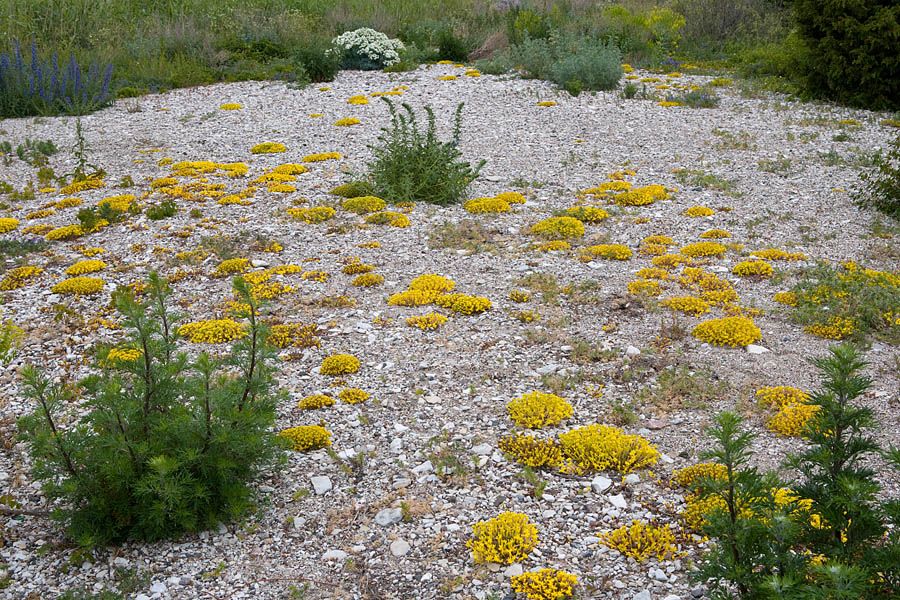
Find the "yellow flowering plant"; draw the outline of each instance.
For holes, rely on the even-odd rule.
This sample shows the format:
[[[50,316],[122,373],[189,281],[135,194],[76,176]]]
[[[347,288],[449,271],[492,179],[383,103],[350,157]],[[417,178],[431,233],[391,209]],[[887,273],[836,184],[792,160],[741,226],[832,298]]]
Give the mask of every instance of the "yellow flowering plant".
[[[472,551],[474,563],[494,562],[509,564],[523,560],[534,548],[538,542],[537,529],[524,514],[507,511],[502,513],[494,519],[477,523],[473,526],[473,537],[465,543]]]
[[[570,403],[557,395],[541,392],[531,392],[511,401],[506,405],[510,417],[518,426],[533,429],[539,429],[548,425],[554,425],[573,415],[573,409]]]

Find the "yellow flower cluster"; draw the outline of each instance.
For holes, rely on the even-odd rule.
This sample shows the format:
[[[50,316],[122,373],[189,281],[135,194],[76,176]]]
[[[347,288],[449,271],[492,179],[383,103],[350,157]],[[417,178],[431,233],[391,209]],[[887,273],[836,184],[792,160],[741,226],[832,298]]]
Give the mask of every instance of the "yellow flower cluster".
[[[441,325],[447,321],[447,317],[438,313],[433,312],[427,315],[410,317],[406,319],[406,322],[409,326],[416,327],[422,330],[427,330],[436,329]]]
[[[639,270],[635,275],[637,278],[646,279],[656,279],[665,281],[671,279],[671,274],[666,270],[655,267],[648,267]]]
[[[578,219],[580,221],[588,223],[598,223],[608,218],[609,216],[608,212],[601,208],[593,206],[577,206],[569,208],[565,211],[568,216]]]
[[[355,125],[360,123],[360,120],[356,118],[344,118],[335,122],[334,125],[343,127],[346,126],[350,126]]]
[[[337,160],[342,158],[342,155],[336,152],[329,152],[325,153],[320,153],[308,155],[303,157],[302,161],[306,163],[326,161],[327,160]]]
[[[94,247],[85,247],[80,246],[73,248],[84,256],[88,257],[92,257],[106,252],[106,250],[102,248]]]
[[[244,273],[250,268],[250,263],[249,259],[241,258],[236,258],[234,259],[228,259],[220,263],[212,273],[211,277],[217,278],[226,277],[233,274]]]
[[[699,340],[718,346],[727,346],[736,347],[751,344],[761,339],[761,331],[750,319],[743,317],[726,317],[702,322],[693,329],[692,334]]]
[[[298,402],[298,409],[303,410],[312,410],[335,405],[334,399],[330,396],[322,394],[316,394],[314,395],[306,396]]]
[[[530,310],[526,310],[522,311],[514,311],[509,315],[513,318],[523,323],[529,323],[540,320],[540,315],[538,312]]]
[[[797,294],[790,291],[784,292],[779,292],[774,295],[773,298],[774,301],[785,305],[792,306],[797,306],[799,300]]]
[[[243,108],[241,104],[235,103],[225,103],[219,106],[221,110],[231,111],[232,110],[239,110]]]
[[[433,291],[443,294],[452,291],[455,287],[455,282],[445,277],[435,274],[427,273],[414,278],[408,286],[408,290]]]
[[[275,325],[271,327],[267,342],[272,345],[282,349],[290,346],[302,348],[311,347],[318,347],[322,344],[317,335],[317,328],[315,324],[305,325],[297,323],[298,324],[287,324]]]
[[[516,192],[501,192],[494,196],[495,199],[502,200],[510,204],[524,204],[526,200],[523,194]]]
[[[531,392],[511,401],[506,405],[510,417],[518,426],[527,428],[538,429],[546,425],[553,425],[573,415],[573,409],[570,403],[557,395],[541,392]]]
[[[101,179],[90,177],[81,181],[74,182],[59,189],[59,193],[65,195],[74,194],[83,191],[102,188],[105,187],[105,183]]]
[[[577,576],[564,571],[546,568],[535,572],[527,572],[511,577],[510,584],[514,592],[525,595],[528,600],[558,600],[572,596],[574,587],[577,583]]]
[[[296,188],[294,186],[284,183],[279,184],[272,184],[267,187],[267,191],[274,193],[291,193],[296,191]]]
[[[456,80],[458,76],[452,75],[447,75],[443,76],[436,78],[441,81],[449,81]]]
[[[98,293],[102,290],[105,282],[102,278],[79,277],[73,277],[59,282],[53,286],[52,291],[54,293],[81,295],[90,295]]]
[[[492,562],[510,564],[523,560],[538,543],[537,529],[524,514],[506,511],[493,519],[476,523],[473,527],[473,537],[465,544],[473,551],[473,559],[475,563]]]
[[[497,443],[500,450],[512,456],[518,462],[534,468],[547,466],[556,467],[562,463],[562,452],[560,446],[552,441],[539,438],[515,432],[513,435],[501,438]]]
[[[807,421],[815,415],[821,408],[820,406],[808,404],[791,404],[784,407],[767,422],[767,427],[771,430],[786,436],[797,436],[802,434],[805,428]]]
[[[383,210],[387,206],[384,200],[374,196],[368,195],[366,196],[351,197],[345,200],[342,205],[344,209],[359,214],[371,213]]]
[[[672,254],[664,254],[653,258],[651,262],[654,266],[668,270],[672,270],[682,264],[691,264],[692,261],[682,255]]]
[[[109,197],[102,200],[98,203],[98,206],[107,206],[112,210],[120,213],[128,211],[131,207],[131,206],[137,202],[137,198],[134,195],[128,194]]]
[[[553,240],[540,243],[536,247],[537,250],[545,252],[560,251],[568,250],[571,246],[569,242],[562,240]]]
[[[630,526],[623,526],[611,532],[599,534],[600,542],[610,548],[616,549],[623,554],[640,562],[654,555],[658,561],[662,561],[672,557],[678,555],[674,535],[668,527],[633,520]]]
[[[362,105],[370,103],[365,95],[355,95],[350,97],[347,101],[348,104],[355,105]]]
[[[306,209],[298,208],[289,208],[286,212],[291,216],[310,224],[323,222],[332,218],[337,213],[333,208],[326,206],[319,206]]]
[[[384,278],[382,275],[374,273],[365,273],[358,276],[352,281],[352,285],[356,287],[372,287],[380,285],[384,282]]]
[[[515,302],[520,303],[528,302],[532,296],[527,292],[519,290],[512,290],[509,295],[509,299]]]
[[[591,470],[601,471],[605,469],[613,469],[623,473],[629,473],[634,470],[655,464],[660,454],[656,448],[640,435],[627,435],[620,428],[596,424],[592,424],[558,435],[564,454],[574,462],[572,469],[579,474]]]
[[[596,258],[603,258],[609,260],[629,260],[632,256],[632,252],[627,246],[620,244],[601,244],[588,247],[582,250],[580,257],[585,263]]]
[[[251,153],[254,154],[281,153],[287,151],[284,144],[272,142],[265,142],[254,145],[251,149]]]
[[[432,303],[441,293],[433,290],[407,290],[407,291],[396,293],[390,296],[388,301],[390,305],[401,306],[419,306]]]
[[[248,335],[247,326],[229,319],[222,319],[218,320],[204,320],[185,324],[178,328],[178,334],[186,338],[193,343],[208,343],[212,344],[229,342],[244,336]]]
[[[491,309],[492,303],[488,298],[471,296],[464,294],[445,294],[437,297],[434,301],[438,306],[461,314],[470,315],[484,312]]]
[[[351,355],[345,354],[337,354],[325,358],[320,368],[320,373],[326,375],[338,375],[354,373],[358,371],[360,366],[359,360]]]
[[[482,213],[493,213],[508,212],[511,210],[510,205],[506,200],[489,197],[482,197],[467,200],[462,207],[469,212],[477,214]]]
[[[611,192],[621,192],[631,190],[631,183],[620,180],[613,180],[615,181],[606,182],[595,187],[583,190],[581,194],[591,194],[597,197],[606,197],[611,195]]]
[[[765,278],[773,274],[773,267],[769,264],[760,260],[754,260],[752,261],[742,261],[736,264],[732,269],[732,273],[741,277]]]
[[[331,433],[321,426],[299,426],[283,430],[278,435],[291,441],[291,446],[293,450],[303,452],[320,449],[331,445]]]
[[[615,204],[626,206],[644,206],[649,205],[657,201],[666,200],[669,196],[669,190],[661,185],[650,185],[641,188],[637,188],[614,195],[612,199]]]
[[[55,214],[55,210],[51,209],[45,209],[32,212],[26,215],[26,219],[32,220],[44,218]],[[0,224],[0,229],[2,229],[2,224]]]
[[[386,224],[393,227],[404,228],[411,225],[409,218],[404,214],[392,211],[380,211],[368,215],[365,219],[365,223],[370,224],[378,224],[382,225]]]
[[[715,274],[698,267],[686,267],[679,278],[679,283],[683,288],[700,293],[701,297],[710,304],[725,305],[738,300],[738,295],[730,282],[721,279]]]
[[[718,239],[729,238],[732,236],[728,231],[719,229],[710,229],[698,236],[703,239]]]
[[[532,226],[531,231],[533,234],[552,239],[564,239],[575,238],[583,236],[585,231],[583,223],[578,219],[571,217],[551,217],[540,222]]]
[[[104,269],[108,266],[105,262],[98,260],[83,260],[77,262],[66,269],[65,274],[73,276],[96,272]]]
[[[794,404],[806,404],[809,399],[809,395],[801,390],[793,387],[785,386],[773,386],[759,389],[755,394],[759,405],[771,408],[778,409]]]
[[[692,485],[705,479],[711,479],[720,480],[725,478],[727,471],[725,466],[717,463],[699,463],[678,470],[673,474],[672,483],[682,488],[689,489]]]
[[[61,209],[78,206],[82,204],[83,200],[79,198],[72,197],[63,199],[57,202],[56,207]]]
[[[537,106],[546,107],[555,106],[558,104],[554,101],[543,101],[537,103]]]
[[[680,251],[683,255],[690,257],[705,257],[714,256],[718,257],[723,256],[727,249],[724,245],[714,242],[697,242],[683,247]]]
[[[657,296],[661,294],[662,290],[659,281],[650,279],[638,279],[628,283],[627,287],[629,294],[640,296]]]
[[[133,361],[144,355],[143,354],[142,350],[132,347],[114,347],[109,350],[105,360],[100,362],[104,366],[109,366],[113,367],[118,363],[125,363]]]
[[[693,206],[685,210],[684,215],[692,218],[701,217],[711,216],[715,214],[714,210],[704,206]]]
[[[353,275],[357,274],[368,273],[376,269],[373,265],[353,261],[355,262],[346,265],[341,269],[342,273],[349,275]]]
[[[339,398],[344,402],[350,404],[354,404],[363,402],[369,398],[370,398],[370,394],[358,388],[344,388],[339,394]]]
[[[32,266],[24,266],[10,269],[0,281],[0,291],[8,291],[23,287],[31,280],[37,277],[43,272],[43,268]]]
[[[800,253],[789,253],[783,250],[771,248],[752,252],[750,255],[768,260],[777,260],[794,261],[807,260],[808,257],[804,254]]]
[[[805,327],[805,331],[813,335],[824,338],[840,340],[853,334],[856,329],[856,325],[854,320],[846,317],[832,316],[826,322],[813,324]]]
[[[692,296],[685,296],[683,297],[675,297],[664,300],[659,304],[665,307],[695,316],[700,316],[709,311],[710,305],[703,299]]]

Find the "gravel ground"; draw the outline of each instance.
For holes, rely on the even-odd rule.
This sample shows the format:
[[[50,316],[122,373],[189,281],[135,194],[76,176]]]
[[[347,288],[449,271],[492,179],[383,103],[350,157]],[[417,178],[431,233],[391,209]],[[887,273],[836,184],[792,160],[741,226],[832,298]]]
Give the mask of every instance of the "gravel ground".
[[[87,319],[99,315],[115,286],[140,280],[153,268],[172,274],[167,257],[196,248],[204,236],[252,233],[278,240],[285,249],[278,254],[237,247],[256,266],[300,264],[329,273],[324,283],[283,276],[298,291],[273,303],[281,318],[318,325],[322,344],[284,361],[279,380],[291,397],[279,406],[278,429],[326,420],[335,449],[351,468],[343,468],[323,451],[290,454],[287,466],[259,481],[260,509],[246,520],[166,543],[131,544],[80,554],[43,517],[0,517],[0,563],[9,580],[0,598],[49,598],[77,586],[98,590],[120,581],[125,569],[142,574],[131,598],[286,598],[306,584],[305,598],[511,598],[510,575],[547,566],[578,574],[580,598],[701,598],[689,577],[689,564],[705,547],[689,534],[681,540],[682,557],[639,563],[599,544],[597,535],[638,518],[676,524],[684,496],[666,484],[672,471],[697,462],[697,452],[709,445],[702,432],[716,410],[737,408],[757,433],[755,463],[772,467],[803,442],[767,431],[768,412],[754,407],[754,390],[783,384],[814,390],[818,379],[807,359],[824,354],[829,342],[805,333],[771,297],[790,287],[800,263],[778,264],[786,280],[747,281],[730,273],[749,250],[778,248],[829,261],[855,260],[873,268],[897,269],[897,243],[871,234],[875,215],[855,208],[849,194],[858,184],[857,162],[886,145],[893,131],[879,124],[884,115],[819,104],[798,103],[772,93],[742,94],[733,86],[721,88],[719,108],[660,107],[655,101],[622,99],[619,91],[571,97],[542,82],[495,76],[466,77],[458,67],[438,65],[403,74],[344,72],[326,89],[295,90],[273,82],[222,84],[127,100],[82,119],[90,163],[107,171],[107,188],[77,194],[88,206],[114,194],[150,191],[149,182],[170,173],[158,160],[246,162],[250,178],[313,153],[340,152],[342,159],[311,163],[289,194],[258,191],[249,206],[178,200],[180,211],[170,219],[151,221],[143,214],[73,242],[59,242],[30,262],[46,270],[35,282],[6,294],[4,313],[27,331],[26,344],[0,377],[0,490],[28,509],[47,508],[21,442],[17,442],[14,419],[31,410],[21,395],[21,365],[40,363],[56,378],[86,375],[85,352],[96,343],[117,341],[122,332],[51,317],[61,303]],[[460,206],[440,208],[420,203],[409,212],[411,227],[361,226],[362,218],[343,210],[327,223],[311,226],[284,215],[291,203],[336,204],[328,190],[363,172],[390,113],[382,101],[348,105],[349,96],[390,90],[408,86],[396,100],[434,108],[442,137],[447,135],[457,103],[466,102],[460,147],[467,159],[487,162],[469,197],[523,191],[528,201],[503,214],[471,215]],[[731,251],[706,267],[733,282],[744,306],[760,307],[761,353],[709,346],[674,328],[672,313],[627,295],[627,284],[651,259],[638,253],[642,238],[664,233],[683,246],[710,228],[727,229],[744,250]],[[638,420],[623,427],[648,439],[663,453],[657,466],[625,479],[614,473],[568,476],[539,472],[546,485],[541,496],[496,446],[513,427],[505,403],[533,390],[554,390],[572,403],[574,415],[551,433],[593,423],[617,423],[629,409]],[[599,185],[624,168],[635,186],[657,184],[680,190],[664,201],[631,210],[607,206],[612,217],[594,225],[568,251],[538,252],[528,227],[578,202],[577,191]],[[453,316],[435,332],[407,327],[405,319],[431,310],[387,305],[386,299],[423,273],[439,273],[456,281],[456,290],[491,299],[494,309],[476,316]],[[525,513],[539,526],[539,545],[521,565],[475,564],[466,545],[473,524],[507,510]],[[866,355],[874,385],[865,398],[883,425],[879,440],[895,439],[900,426],[897,349],[876,341]],[[63,150],[49,159],[56,174],[74,172],[75,119],[43,118],[0,121],[0,140],[52,140]],[[363,364],[345,383],[372,393],[370,401],[300,413],[295,401],[309,394],[337,392],[318,368],[324,355],[353,353]],[[211,317],[231,295],[228,281],[208,277],[220,259],[210,255],[194,274],[174,283],[175,295],[192,321]],[[80,256],[76,244],[105,248],[104,292],[83,298],[52,294],[51,287]],[[46,191],[5,211],[22,223],[2,239],[25,239],[27,225],[75,223],[75,207],[32,221],[24,216],[62,195]],[[652,400],[669,368],[694,377],[712,390],[702,401]],[[577,247],[606,241],[625,244],[635,252],[632,260],[580,262]],[[386,280],[381,287],[355,288],[340,269],[349,255],[373,265]],[[558,295],[536,293],[522,306],[508,299],[529,275],[571,289]],[[13,157],[0,178],[21,189],[36,171]],[[287,153],[252,155],[250,147],[264,141],[284,143]],[[887,495],[900,496],[898,475],[879,471]],[[355,298],[353,307],[320,306],[324,295]],[[524,324],[509,316],[512,310],[535,310],[542,320]],[[710,217],[688,218],[683,211],[696,204],[716,209]],[[210,178],[236,194],[248,179]],[[687,85],[711,79],[687,74],[669,82]],[[687,332],[702,319],[681,315],[677,324]],[[358,117],[360,125],[336,128],[335,120]],[[662,297],[681,295],[676,284],[668,283]],[[128,175],[137,187],[113,190]],[[225,102],[240,102],[242,110],[219,110]],[[696,170],[683,182],[674,170]],[[141,201],[160,203],[158,192]],[[588,389],[603,384],[602,398]],[[375,239],[381,248],[358,246]]]

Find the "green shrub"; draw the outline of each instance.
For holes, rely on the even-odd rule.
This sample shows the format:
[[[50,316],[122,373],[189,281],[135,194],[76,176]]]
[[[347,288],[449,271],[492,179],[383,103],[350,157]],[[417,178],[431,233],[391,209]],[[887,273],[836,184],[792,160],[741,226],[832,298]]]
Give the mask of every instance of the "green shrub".
[[[511,45],[517,45],[529,39],[546,39],[550,37],[551,33],[551,27],[550,20],[543,14],[530,9],[515,8],[506,14],[506,31],[508,40]]]
[[[900,221],[900,134],[895,139],[890,142],[890,148],[886,155],[876,154],[874,158],[875,168],[870,172],[865,172],[860,175],[863,187],[855,193],[855,199],[860,206],[868,208],[874,208]]]
[[[388,104],[391,115],[391,127],[382,129],[378,146],[369,146],[373,153],[373,159],[369,164],[369,176],[373,184],[376,195],[392,203],[417,201],[443,205],[457,203],[462,199],[469,184],[478,176],[484,160],[473,169],[469,162],[463,161],[458,145],[461,128],[463,102],[456,109],[452,140],[444,143],[437,138],[434,113],[430,107],[424,107],[428,117],[427,131],[423,132],[419,129],[414,111],[408,104],[402,104],[403,112],[398,111],[390,100],[382,98]]]
[[[160,220],[174,216],[177,210],[175,202],[169,199],[164,201],[158,205],[150,207],[146,210],[146,216],[152,220]]]
[[[716,94],[709,90],[701,89],[697,89],[677,94],[666,96],[666,101],[675,101],[692,108],[714,108],[719,105],[720,99]]]
[[[810,51],[803,65],[805,86],[810,92],[848,104],[874,109],[900,109],[900,53],[897,48],[900,37],[900,4],[892,0],[794,0],[793,5],[799,34]]]
[[[456,62],[462,62],[468,60],[469,48],[465,41],[456,35],[452,29],[448,28],[444,28],[438,33],[436,41],[438,47],[437,58],[440,60],[450,60]]]
[[[147,300],[139,301],[129,293],[116,293],[115,304],[131,334],[120,349],[134,352],[114,359],[109,350],[101,351],[95,367],[100,371],[79,381],[89,413],[69,426],[69,388],[51,382],[32,365],[24,370],[25,395],[36,403],[35,411],[19,420],[18,426],[34,460],[34,472],[48,498],[60,503],[52,516],[65,524],[67,534],[81,545],[92,546],[131,539],[158,540],[207,529],[246,513],[252,504],[253,492],[247,484],[278,457],[278,442],[270,430],[274,423],[276,400],[271,369],[272,350],[263,343],[268,333],[258,319],[258,305],[242,278],[233,283],[241,301],[249,305],[247,335],[235,342],[231,353],[220,359],[201,352],[194,361],[176,349],[177,316],[166,309],[169,287],[155,273],[150,275]]]
[[[867,365],[853,346],[845,344],[829,349],[830,355],[813,361],[823,375],[822,388],[810,395],[809,402],[820,407],[805,425],[806,448],[800,454],[789,454],[784,466],[800,476],[788,493],[772,471],[762,474],[745,466],[750,459],[753,434],[739,432],[740,418],[731,412],[718,415],[710,432],[718,446],[706,455],[726,467],[724,478],[704,478],[693,487],[701,501],[712,507],[704,516],[703,532],[718,541],[703,557],[694,578],[711,585],[714,597],[733,597],[732,591],[742,598],[841,599],[895,599],[900,580],[900,500],[878,500],[882,490],[869,461],[879,453],[894,470],[900,469],[900,449],[891,446],[886,452],[867,431],[879,425],[871,408],[854,404],[873,383],[858,372]]]
[[[579,82],[582,89],[597,90],[606,90],[614,88],[622,76],[621,55],[615,46],[584,36],[574,36],[567,34],[559,34],[550,39],[525,39],[521,44],[511,47],[509,51],[509,62],[521,69],[525,77],[549,80],[557,84],[560,88],[577,90],[579,86],[574,82]]]
[[[329,52],[330,45],[328,40],[312,40],[294,49],[292,57],[294,64],[306,74],[310,82],[316,83],[333,81],[340,69],[342,58],[341,52]]]

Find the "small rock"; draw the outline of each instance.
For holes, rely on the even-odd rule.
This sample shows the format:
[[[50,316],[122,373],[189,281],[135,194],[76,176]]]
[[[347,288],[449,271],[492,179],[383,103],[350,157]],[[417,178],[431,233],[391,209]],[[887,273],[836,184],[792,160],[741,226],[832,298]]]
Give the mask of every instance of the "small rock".
[[[333,488],[332,482],[329,477],[325,476],[314,476],[310,478],[310,479],[314,489],[315,493],[320,496],[325,494]]]
[[[430,460],[427,460],[411,470],[416,476],[420,476],[429,473],[433,470],[433,466]]]
[[[150,597],[144,594],[138,594],[135,598],[135,600],[150,600]]]
[[[259,259],[252,259],[250,262],[253,267],[261,268],[262,267],[267,267],[270,265],[267,261]]]
[[[640,482],[640,476],[636,474],[632,473],[627,475],[624,479],[624,483],[627,485],[632,485]]]
[[[540,375],[548,375],[553,373],[559,370],[560,366],[556,364],[552,363],[538,368],[537,367],[536,372]]]
[[[668,423],[662,419],[650,419],[647,424],[647,428],[651,430],[658,430],[666,427]]]
[[[617,508],[623,509],[627,507],[627,502],[622,494],[618,494],[616,495],[610,496],[607,498],[610,503]]]
[[[402,489],[408,487],[413,481],[409,478],[396,478],[391,486],[395,489]]]
[[[652,600],[652,596],[649,590],[644,590],[633,596],[633,600]]]
[[[328,561],[332,560],[339,561],[346,559],[348,555],[345,551],[334,549],[325,552],[322,557],[323,560]]]
[[[486,455],[491,454],[493,449],[491,445],[486,443],[484,443],[473,447],[471,451],[473,454],[480,455]]]
[[[150,587],[150,592],[154,594],[161,594],[166,593],[167,589],[166,585],[161,582],[156,582]]]
[[[386,527],[402,521],[402,508],[385,508],[376,513],[375,518],[375,522],[380,525]]]
[[[489,562],[485,563],[488,570],[495,573],[499,571],[501,567],[502,566],[498,563],[494,562]]]
[[[652,578],[658,581],[667,582],[668,578],[666,574],[661,569],[657,568],[651,568],[649,573]]]
[[[591,486],[594,492],[599,494],[605,492],[612,484],[612,480],[604,476],[598,476],[593,478],[591,482]]]
[[[129,560],[123,557],[116,557],[114,560],[114,565],[117,567],[124,568],[129,566],[130,562]]]
[[[271,493],[275,491],[275,488],[271,486],[267,485],[261,485],[259,488],[260,491],[264,493]]]
[[[669,594],[671,595],[667,595],[663,600],[681,600],[681,597],[677,595],[673,594]]]
[[[504,571],[504,577],[512,577],[519,576],[523,574],[523,568],[521,563],[513,563],[507,567]]]
[[[692,589],[690,593],[692,597],[697,598],[701,598],[704,596],[705,592],[705,588],[703,586],[699,586],[693,589]]]
[[[762,346],[750,344],[746,348],[748,353],[757,355],[766,353],[771,351],[770,350]]]
[[[640,355],[641,353],[640,349],[632,345],[628,345],[625,351],[626,356],[631,357],[635,357]]]
[[[390,550],[393,556],[397,557],[401,557],[406,555],[410,550],[410,544],[402,539],[397,539],[391,543]]]

